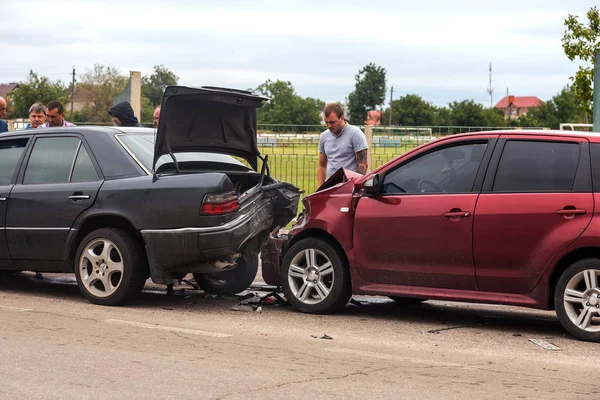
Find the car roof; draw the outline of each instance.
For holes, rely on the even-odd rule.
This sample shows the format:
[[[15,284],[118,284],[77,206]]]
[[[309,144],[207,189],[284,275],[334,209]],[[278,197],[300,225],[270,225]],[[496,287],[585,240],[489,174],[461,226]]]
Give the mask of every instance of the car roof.
[[[88,125],[90,126],[64,127],[41,128],[36,130],[22,130],[6,132],[0,134],[0,138],[34,134],[54,134],[60,132],[66,133],[70,130],[77,130],[77,132],[85,135],[92,133],[104,132],[108,135],[121,134],[156,134],[156,128],[136,127],[102,126]],[[449,135],[451,137],[465,137],[481,135],[523,135],[546,136],[562,136],[585,137],[589,139],[593,142],[600,142],[600,132],[592,132],[561,130],[527,129],[500,129],[498,130],[492,130],[464,133]]]
[[[138,127],[100,126],[102,125],[84,125],[86,126],[64,127],[53,127],[33,129],[11,131],[0,134],[0,137],[17,136],[29,135],[36,134],[36,135],[45,134],[67,133],[70,131],[75,131],[82,134],[103,132],[109,135],[112,135],[120,133],[130,134],[155,134],[156,129],[152,128]]]
[[[573,131],[563,130],[526,129],[501,129],[499,130],[493,130],[473,132],[451,135],[451,137],[464,137],[484,135],[499,135],[518,136],[522,135],[543,136],[563,136],[584,137],[589,139],[593,142],[600,142],[600,133],[596,132]]]

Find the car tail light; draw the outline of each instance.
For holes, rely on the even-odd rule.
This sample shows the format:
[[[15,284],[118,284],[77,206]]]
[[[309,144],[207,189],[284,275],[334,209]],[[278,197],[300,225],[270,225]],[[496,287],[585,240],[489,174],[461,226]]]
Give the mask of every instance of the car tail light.
[[[205,215],[222,215],[240,210],[240,206],[238,198],[235,192],[231,190],[231,192],[216,194],[209,194],[205,195],[200,209],[200,214]]]

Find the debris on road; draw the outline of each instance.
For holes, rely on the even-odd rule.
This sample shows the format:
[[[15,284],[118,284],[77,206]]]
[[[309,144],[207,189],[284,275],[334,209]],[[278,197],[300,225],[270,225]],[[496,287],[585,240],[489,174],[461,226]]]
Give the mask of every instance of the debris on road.
[[[555,351],[560,351],[561,349],[557,346],[545,340],[541,339],[530,338],[529,341],[546,350]]]
[[[311,335],[312,338],[324,339],[327,340],[332,340],[334,339],[326,334],[322,335],[324,336],[319,337],[315,335]]]
[[[234,311],[251,312],[262,313],[262,307],[258,306],[240,305],[236,305],[229,308]]]
[[[450,327],[437,329],[429,330],[428,333],[437,334],[441,333],[443,331],[451,330],[455,329],[464,328],[469,328],[469,326],[453,326],[455,327]]]

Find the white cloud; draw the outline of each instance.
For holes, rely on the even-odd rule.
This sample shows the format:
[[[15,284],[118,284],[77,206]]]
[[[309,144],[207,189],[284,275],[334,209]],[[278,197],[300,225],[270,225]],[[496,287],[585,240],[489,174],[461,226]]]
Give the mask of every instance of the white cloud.
[[[30,69],[42,73],[68,73],[74,64],[80,73],[95,63],[110,64],[124,71],[132,69],[150,73],[153,65],[164,64],[180,76],[182,84],[209,84],[245,88],[254,87],[269,78],[291,81],[301,95],[333,100],[343,99],[353,87],[355,73],[368,62],[374,62],[387,68],[389,84],[431,94],[433,102],[445,101],[449,92],[486,103],[487,67],[490,60],[494,65],[494,84],[497,96],[508,87],[523,95],[537,95],[545,100],[559,91],[578,67],[564,56],[560,42],[564,28],[563,19],[570,13],[582,16],[594,3],[590,1],[531,0],[522,2],[517,6],[472,0],[448,2],[440,0],[422,2],[385,0],[369,5],[357,0],[325,5],[315,0],[282,2],[273,0],[169,1],[82,1],[54,0],[51,4],[54,11],[39,18],[31,18],[31,10],[47,10],[49,2],[37,0],[3,3],[3,33],[0,37],[0,52],[4,55],[0,70],[0,81],[23,80]],[[435,98],[436,89],[443,94]]]

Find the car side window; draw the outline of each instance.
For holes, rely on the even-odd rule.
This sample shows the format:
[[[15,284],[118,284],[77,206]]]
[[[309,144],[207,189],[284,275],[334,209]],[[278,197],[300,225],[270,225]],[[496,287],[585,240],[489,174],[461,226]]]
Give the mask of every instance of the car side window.
[[[495,177],[492,192],[538,192],[571,191],[573,186],[580,155],[580,147],[579,143],[534,141],[508,140],[504,148]]]
[[[481,143],[460,144],[435,150],[405,164],[385,175],[382,186],[382,192],[387,194],[398,193],[418,194],[423,193],[468,193],[472,190],[479,167],[487,146],[487,142]]]
[[[75,162],[70,182],[76,183],[77,182],[91,182],[99,180],[98,174],[88,153],[82,143],[79,149]]]
[[[27,138],[19,138],[21,139],[0,140],[0,185],[6,185],[10,184],[20,159],[29,139]]]
[[[38,184],[65,183],[69,182],[70,175],[80,140],[75,137],[51,137],[49,138],[37,138],[34,144],[24,175],[23,184]]]

